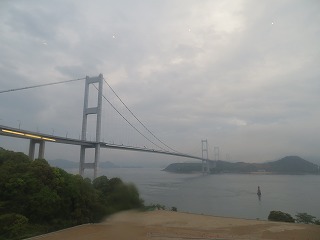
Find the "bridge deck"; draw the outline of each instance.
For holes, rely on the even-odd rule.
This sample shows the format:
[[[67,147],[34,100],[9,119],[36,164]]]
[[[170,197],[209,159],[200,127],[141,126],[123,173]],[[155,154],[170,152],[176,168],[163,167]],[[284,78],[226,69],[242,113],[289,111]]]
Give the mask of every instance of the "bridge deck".
[[[122,150],[133,151],[146,152],[158,154],[162,154],[182,157],[213,162],[213,160],[208,159],[204,159],[200,157],[186,154],[177,152],[172,152],[153,149],[137,147],[122,145],[114,144],[103,142],[99,142],[76,139],[58,136],[36,132],[0,125],[0,135],[18,138],[31,139],[35,139],[41,141],[51,142],[56,143],[76,145],[84,146],[90,148],[94,148],[99,143],[101,148],[106,148]]]

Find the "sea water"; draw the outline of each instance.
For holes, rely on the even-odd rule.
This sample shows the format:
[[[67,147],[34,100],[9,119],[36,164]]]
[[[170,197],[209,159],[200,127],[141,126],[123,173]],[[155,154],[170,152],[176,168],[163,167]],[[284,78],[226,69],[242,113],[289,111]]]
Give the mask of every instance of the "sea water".
[[[116,177],[120,177],[123,181],[135,184],[139,191],[140,197],[144,200],[146,204],[157,204],[164,205],[169,209],[174,206],[180,211],[200,214],[251,219],[267,219],[269,213],[273,210],[277,210],[291,214],[293,217],[298,213],[305,212],[320,219],[320,175],[274,175],[252,174],[215,174],[209,175],[200,173],[184,174],[179,174],[166,172],[159,168],[112,168],[100,170],[99,175],[105,175],[109,178]],[[260,200],[257,195],[257,189],[259,185],[262,193]]]

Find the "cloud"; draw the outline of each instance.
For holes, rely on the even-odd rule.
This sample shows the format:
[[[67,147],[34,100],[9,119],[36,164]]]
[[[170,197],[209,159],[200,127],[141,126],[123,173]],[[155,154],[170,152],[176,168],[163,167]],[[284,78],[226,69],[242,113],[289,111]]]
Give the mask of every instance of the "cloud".
[[[318,141],[319,103],[319,94],[320,89],[318,64],[320,60],[319,33],[318,28],[320,4],[316,1],[284,1],[278,2],[258,1],[178,1],[97,1],[93,3],[85,1],[25,2],[2,2],[0,13],[0,51],[2,55],[0,62],[1,88],[6,89],[96,75],[103,73],[105,78],[137,116],[164,141],[183,152],[200,152],[200,139],[208,139],[210,146],[220,146],[221,150],[229,153],[239,160],[268,160],[292,153],[319,157],[317,149],[312,142]],[[75,83],[0,96],[1,123],[15,125],[20,118],[23,126],[50,132],[54,129],[56,133],[78,137],[81,126],[83,95],[83,84]],[[151,145],[138,136],[105,101],[104,138],[114,142],[130,142]],[[124,108],[110,90],[105,85],[105,96],[131,121],[136,125],[136,121]],[[144,128],[138,127],[145,134]]]

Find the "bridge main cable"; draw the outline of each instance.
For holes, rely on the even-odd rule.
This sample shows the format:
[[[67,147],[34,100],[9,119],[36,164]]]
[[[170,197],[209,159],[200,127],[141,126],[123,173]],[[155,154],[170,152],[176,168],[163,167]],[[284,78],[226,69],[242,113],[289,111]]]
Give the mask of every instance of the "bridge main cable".
[[[68,80],[57,82],[50,83],[44,84],[35,85],[26,87],[18,88],[13,89],[5,90],[0,91],[0,94],[8,92],[10,92],[29,89],[40,87],[54,85],[65,83],[78,81],[87,79],[84,77],[82,78],[75,79],[69,80]]]
[[[104,94],[102,94],[102,96],[110,105],[128,124],[136,131],[147,140],[154,145],[159,148],[163,150],[164,151],[166,150],[160,146],[159,145],[155,143],[146,136],[140,131],[131,123],[130,123],[128,119],[125,118],[123,114],[121,114],[119,110],[106,98]],[[93,84],[93,85],[96,89],[97,90],[99,89]]]
[[[131,114],[144,128],[145,129],[157,140],[169,149],[175,152],[179,153],[179,152],[169,146],[161,140],[146,127],[137,117],[129,108],[122,100],[114,90],[105,79],[103,79],[104,81],[112,91],[115,95],[125,107]]]

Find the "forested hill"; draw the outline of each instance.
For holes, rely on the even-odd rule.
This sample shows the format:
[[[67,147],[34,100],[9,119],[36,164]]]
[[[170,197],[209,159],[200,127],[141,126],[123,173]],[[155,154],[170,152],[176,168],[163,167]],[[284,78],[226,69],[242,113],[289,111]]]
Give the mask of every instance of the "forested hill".
[[[265,166],[266,171],[274,172],[295,173],[318,173],[319,170],[317,165],[303,159],[297,156],[288,156],[273,162],[266,163],[261,166]]]
[[[238,162],[234,163],[223,161],[217,161],[216,168],[210,169],[211,173],[247,173],[258,172],[262,173],[264,172],[268,173],[287,174],[319,174],[319,170],[317,165],[303,159],[297,156],[288,156],[279,160],[271,162],[263,163],[252,163]],[[164,171],[181,173],[198,172],[202,171],[202,163],[200,162],[198,163],[175,163],[171,164],[164,169]]]
[[[118,211],[142,207],[143,203],[135,186],[131,184],[127,184],[118,178],[109,179],[105,176],[99,177],[92,181],[88,178],[84,179],[79,175],[70,174],[59,168],[51,167],[46,160],[42,159],[31,161],[28,156],[22,153],[17,153],[0,148],[0,240],[9,239],[21,239],[51,231],[80,224],[98,222],[108,215]]]

